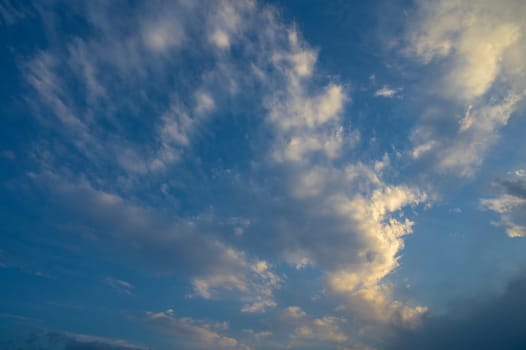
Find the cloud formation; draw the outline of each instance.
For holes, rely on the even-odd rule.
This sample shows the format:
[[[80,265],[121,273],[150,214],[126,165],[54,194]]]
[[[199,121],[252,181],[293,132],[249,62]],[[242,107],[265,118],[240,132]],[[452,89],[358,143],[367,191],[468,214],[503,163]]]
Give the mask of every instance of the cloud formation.
[[[499,132],[507,123],[526,93],[525,67],[518,57],[526,52],[526,41],[521,15],[524,11],[524,4],[519,1],[510,0],[498,6],[492,1],[479,1],[464,3],[456,1],[445,0],[433,2],[420,2],[418,8],[413,14],[415,19],[408,24],[405,53],[426,65],[433,67],[435,72],[439,69],[442,77],[430,76],[429,82],[420,82],[427,90],[445,100],[450,107],[425,111],[420,122],[413,130],[411,137],[413,143],[412,158],[430,157],[435,160],[436,171],[456,174],[462,176],[471,176],[482,163],[486,153],[499,139]]]
[[[195,320],[191,318],[179,318],[175,316],[175,312],[171,309],[165,311],[156,313],[149,311],[146,315],[145,322],[156,330],[166,333],[172,336],[177,340],[175,344],[179,343],[186,348],[191,349],[201,349],[205,350],[210,348],[226,350],[247,350],[251,348],[241,343],[237,339],[221,334],[228,330],[228,325],[225,323],[211,323]]]
[[[526,182],[521,174],[523,173],[519,170],[515,172],[515,176],[505,179],[499,179],[495,184],[501,194],[493,198],[487,198],[481,199],[481,203],[484,208],[500,215],[500,220],[493,224],[504,227],[508,236],[512,238],[522,237],[526,237]]]
[[[31,175],[36,185],[47,193],[57,206],[62,207],[63,215],[76,218],[76,226],[72,229],[80,234],[86,231],[90,233],[91,238],[100,239],[110,244],[116,250],[153,268],[159,273],[170,275],[184,275],[190,279],[195,295],[205,298],[238,297],[243,303],[242,311],[257,312],[276,306],[273,300],[273,290],[280,287],[281,278],[273,272],[267,261],[250,258],[243,252],[227,245],[211,235],[207,235],[200,231],[200,218],[170,221],[156,214],[154,210],[128,201],[118,195],[95,189],[87,182],[74,183],[53,173]],[[106,282],[130,295],[134,287],[127,282],[109,278]],[[83,198],[82,204],[78,202],[78,198]]]
[[[20,105],[26,108],[29,141],[21,147],[2,147],[0,162],[22,164],[6,189],[34,218],[41,239],[52,241],[58,252],[67,251],[69,242],[94,248],[93,255],[108,254],[115,265],[96,275],[111,303],[119,297],[141,312],[140,318],[119,310],[118,317],[132,319],[177,347],[201,349],[263,349],[298,348],[370,350],[410,345],[409,335],[425,338],[445,331],[445,321],[433,315],[430,292],[414,293],[404,275],[419,274],[401,264],[408,235],[421,228],[412,253],[434,240],[431,222],[415,223],[424,209],[450,194],[439,187],[454,176],[473,181],[485,158],[522,105],[526,91],[523,57],[526,52],[522,1],[505,0],[503,7],[490,1],[420,1],[405,12],[402,37],[392,60],[404,60],[403,64],[382,61],[382,67],[364,67],[379,74],[392,74],[389,85],[376,85],[374,75],[352,66],[339,77],[326,53],[332,45],[313,47],[297,23],[290,23],[279,8],[256,0],[200,2],[173,1],[157,3],[49,2],[28,6],[42,30],[43,42],[16,57],[23,88]],[[524,170],[517,170],[513,176],[495,181],[496,195],[480,200],[480,207],[496,213],[495,225],[502,226],[510,237],[526,237]],[[84,336],[63,336],[57,344],[64,349],[134,349],[134,345]],[[5,28],[25,22],[25,12],[8,2],[0,6],[0,18]],[[463,224],[469,210],[466,201],[450,206],[457,215],[448,215]],[[11,272],[11,256],[19,247],[0,249],[0,266]],[[146,291],[138,285],[147,278],[163,285]],[[15,228],[5,241],[12,244],[23,229]],[[400,103],[407,117],[395,119]],[[21,234],[21,247],[35,237]],[[393,343],[384,342],[387,332],[394,332]],[[352,50],[338,48],[339,54],[360,54]],[[426,271],[422,286],[435,275]],[[19,219],[9,213],[8,224]],[[59,273],[54,281],[59,285],[63,276]]]

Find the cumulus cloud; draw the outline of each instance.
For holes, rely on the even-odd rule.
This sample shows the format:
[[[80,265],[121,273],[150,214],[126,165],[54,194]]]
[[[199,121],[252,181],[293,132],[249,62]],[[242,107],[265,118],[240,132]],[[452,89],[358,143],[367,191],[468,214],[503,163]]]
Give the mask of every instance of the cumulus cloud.
[[[344,297],[354,312],[365,319],[380,321],[396,321],[418,317],[426,308],[412,309],[392,299],[387,287],[381,282],[397,265],[398,254],[403,247],[402,236],[411,233],[412,221],[406,219],[400,220],[392,216],[407,206],[416,205],[427,200],[426,194],[415,188],[389,185],[382,180],[382,172],[389,163],[388,157],[369,165],[359,162],[341,165],[338,161],[343,150],[352,147],[353,131],[344,129],[342,119],[348,97],[343,87],[331,81],[322,93],[310,92],[316,60],[309,61],[309,69],[298,69],[297,63],[276,60],[275,64],[285,75],[285,86],[268,105],[268,119],[275,128],[275,138],[272,159],[277,165],[286,169],[290,183],[288,190],[309,219],[309,227],[294,232],[297,251],[302,251],[301,261],[308,261],[325,272],[328,290],[335,295]],[[300,40],[296,32],[290,32],[288,38],[290,49],[297,55],[316,57],[314,50]],[[297,253],[288,251],[284,254],[289,258]],[[317,237],[322,231],[324,239]],[[279,57],[289,57],[283,53]]]

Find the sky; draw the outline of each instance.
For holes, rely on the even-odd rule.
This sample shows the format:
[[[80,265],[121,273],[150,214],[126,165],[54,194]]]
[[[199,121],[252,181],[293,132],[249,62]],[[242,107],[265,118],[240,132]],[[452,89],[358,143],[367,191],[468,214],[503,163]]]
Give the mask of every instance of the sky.
[[[10,350],[249,350],[284,349],[353,350],[526,349],[526,29],[526,2],[519,0],[435,0],[317,1],[313,0],[33,1],[1,0],[0,11],[0,348]]]

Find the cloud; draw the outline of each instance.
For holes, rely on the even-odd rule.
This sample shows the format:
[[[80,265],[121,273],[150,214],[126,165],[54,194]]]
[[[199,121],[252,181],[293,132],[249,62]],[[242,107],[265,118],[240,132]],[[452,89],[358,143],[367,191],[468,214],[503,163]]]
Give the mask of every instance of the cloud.
[[[298,267],[297,260],[310,262],[324,273],[328,290],[333,295],[344,298],[348,306],[356,316],[371,321],[387,322],[410,321],[424,311],[423,307],[411,308],[400,302],[392,300],[389,288],[381,282],[397,265],[398,253],[403,247],[402,237],[412,232],[413,221],[395,219],[392,214],[401,212],[404,207],[417,205],[427,200],[426,194],[417,189],[402,185],[398,186],[385,183],[381,175],[390,162],[387,157],[370,165],[359,162],[340,162],[344,150],[349,150],[352,146],[353,130],[344,129],[343,122],[345,103],[349,99],[343,86],[330,81],[321,92],[312,88],[317,52],[304,43],[294,30],[288,33],[288,50],[294,52],[293,57],[313,57],[308,62],[308,68],[298,68],[307,61],[285,60],[290,54],[280,53],[274,63],[284,76],[284,85],[267,104],[269,120],[274,127],[274,142],[271,160],[287,174],[289,185],[287,189],[300,213],[299,220],[309,217],[308,228],[298,222],[291,224],[290,231],[285,233],[289,242],[294,241],[295,250],[288,248],[283,254]],[[287,221],[294,221],[294,216],[289,214]]]
[[[25,350],[148,350],[145,346],[136,345],[121,339],[115,339],[83,334],[67,332],[46,331],[42,332],[34,333],[27,337],[23,343],[17,345],[16,349]]]
[[[147,312],[144,321],[153,328],[174,337],[176,341],[181,343],[185,348],[192,349],[217,349],[232,350],[237,349],[248,350],[249,347],[241,343],[236,339],[223,334],[228,328],[227,323],[211,323],[190,318],[179,318],[175,316],[175,312],[171,309],[165,311],[156,313],[152,312]]]
[[[152,12],[146,6],[130,11],[129,20],[113,25],[111,5],[95,6],[88,4],[79,11],[97,35],[72,38],[38,53],[24,64],[25,77],[33,92],[29,97],[40,123],[58,137],[40,142],[34,153],[41,168],[29,176],[58,210],[57,221],[68,220],[81,227],[88,227],[92,237],[160,274],[185,276],[192,289],[190,296],[213,300],[241,301],[241,312],[252,313],[278,307],[275,290],[286,285],[286,279],[275,271],[281,259],[299,269],[307,267],[322,278],[324,297],[340,304],[343,316],[323,314],[297,327],[296,340],[303,342],[316,338],[339,344],[349,342],[343,326],[351,318],[358,329],[362,321],[412,325],[426,309],[395,297],[386,279],[397,267],[405,236],[412,233],[413,221],[406,217],[411,209],[429,201],[429,196],[415,185],[402,183],[386,175],[391,169],[389,155],[361,159],[352,152],[361,134],[349,124],[347,105],[351,98],[347,85],[325,75],[317,66],[318,50],[307,44],[295,27],[284,24],[274,8],[250,2],[217,2],[206,9],[186,3],[169,3]],[[269,137],[264,141],[247,141],[248,165],[237,161],[219,166],[216,158],[234,158],[244,147],[224,151],[216,138],[215,117],[230,126],[238,108],[251,108],[248,130],[227,130],[250,138],[254,129]],[[225,346],[235,344],[207,326],[166,313],[149,313],[150,321],[175,330],[226,342]],[[221,232],[223,223],[240,214],[248,218],[251,227],[233,243]],[[177,204],[165,210],[158,209],[170,198],[168,183],[176,183]],[[225,187],[215,175],[230,173]],[[388,90],[382,91],[383,98],[395,96]],[[74,94],[68,86],[79,88]],[[115,279],[112,284],[125,287]],[[228,200],[214,201],[213,196]]]
[[[217,3],[205,13],[199,8],[185,1],[167,3],[152,7],[142,4],[129,8],[126,19],[117,23],[113,19],[115,12],[112,4],[79,3],[65,8],[65,12],[74,14],[83,20],[90,29],[87,35],[71,35],[54,45],[40,51],[20,63],[24,77],[32,91],[25,96],[35,115],[46,129],[58,134],[52,144],[62,143],[72,147],[94,165],[111,170],[112,173],[135,180],[145,175],[165,171],[179,162],[191,144],[200,125],[221,108],[218,97],[236,91],[237,78],[244,75],[239,69],[234,69],[230,57],[217,57],[215,50],[202,43],[203,32],[201,26],[215,28],[228,37],[229,43],[243,34],[244,16],[252,15],[254,5],[251,1],[231,3],[226,1]],[[192,76],[190,60],[183,59],[194,48],[204,60],[210,60],[211,64]],[[148,117],[147,126],[138,134],[149,142],[141,143],[131,136],[130,120],[142,125]],[[62,35],[47,16],[41,16],[54,36]],[[41,14],[55,11],[53,4],[39,4]],[[51,155],[59,160],[66,155],[55,152]],[[121,118],[124,113],[132,119]],[[70,86],[77,86],[74,94]],[[190,18],[200,18],[194,22]]]
[[[487,198],[481,199],[481,205],[486,209],[494,212],[500,215],[500,221],[494,223],[495,225],[505,227],[507,235],[512,238],[522,237],[526,237],[526,181],[520,176],[520,172],[515,172],[511,178],[497,180],[495,184],[502,193],[494,198]]]
[[[255,348],[292,348],[297,349],[326,348],[331,349],[336,348],[340,349],[344,345],[349,344],[350,338],[348,334],[348,325],[346,319],[339,317],[326,315],[317,317],[311,316],[299,306],[290,306],[281,310],[275,317],[270,324],[270,328],[267,328],[263,331],[257,332],[253,330],[246,330],[248,337],[247,341],[255,346]]]
[[[133,293],[134,286],[129,282],[122,280],[116,279],[112,277],[108,277],[104,280],[109,286],[117,290],[122,293],[130,295],[134,294]]]
[[[14,24],[24,19],[29,16],[29,11],[19,6],[13,1],[8,0],[0,3],[0,23],[4,26],[9,26]]]
[[[201,232],[199,219],[170,221],[156,214],[153,209],[129,202],[116,194],[96,189],[88,182],[75,183],[53,173],[30,174],[36,186],[50,197],[56,209],[60,207],[63,217],[55,215],[55,220],[63,220],[74,217],[78,233],[86,229],[96,238],[111,245],[114,249],[125,253],[123,257],[133,258],[155,269],[157,273],[168,274],[181,274],[189,278],[194,290],[194,295],[206,298],[239,298],[243,303],[243,312],[260,312],[275,306],[273,299],[273,291],[281,285],[281,278],[273,272],[270,265],[264,260],[250,258],[245,252],[226,245],[215,237]],[[110,278],[106,280],[108,284],[128,292],[132,292],[133,286],[127,282]],[[78,198],[83,198],[82,204],[78,202]]]
[[[523,4],[517,1],[507,1],[505,6],[496,6],[492,1],[479,1],[472,3],[464,3],[447,0],[433,2],[420,2],[419,14],[408,34],[409,45],[407,50],[425,63],[446,58],[452,58],[443,82],[448,87],[441,92],[452,98],[468,101],[485,94],[497,79],[504,69],[506,57],[516,46],[521,45],[521,22],[517,16],[523,8]],[[513,14],[514,9],[519,12]]]
[[[438,110],[426,109],[411,135],[413,146],[411,154],[414,159],[428,158],[433,160],[435,171],[442,173],[450,173],[465,177],[472,176],[483,161],[486,153],[499,139],[499,132],[508,122],[525,96],[526,86],[523,63],[515,57],[526,52],[526,39],[522,22],[522,17],[526,10],[523,2],[510,0],[498,6],[492,1],[463,2],[444,0],[433,2],[419,2],[407,26],[405,53],[428,67],[428,75],[419,84],[422,98],[433,100],[437,96],[443,100]]]
[[[453,140],[449,140],[450,144],[448,145],[443,144],[443,148],[439,153],[439,159],[438,168],[447,171],[451,170],[465,176],[472,175],[475,168],[482,164],[483,156],[487,151],[498,139],[495,131],[506,125],[514,110],[518,102],[523,98],[524,94],[518,95],[511,94],[504,100],[492,105],[488,105],[473,110],[469,107],[464,117],[459,123],[458,133]]]
[[[457,303],[455,308],[445,315],[430,316],[424,319],[420,327],[412,330],[396,330],[392,338],[379,348],[386,350],[409,349],[427,349],[431,350],[446,349],[456,350],[465,349],[489,349],[518,350],[523,348],[526,341],[526,322],[524,310],[526,306],[524,295],[526,291],[526,278],[522,275],[511,282],[502,294],[482,301],[464,301]]]
[[[377,90],[374,94],[374,96],[378,97],[391,98],[395,97],[397,95],[398,91],[397,89],[394,89],[386,85],[381,88]]]
[[[341,344],[339,343],[344,343],[348,340],[348,336],[340,329],[340,325],[345,322],[342,318],[330,317],[326,317],[313,319],[308,322],[303,324],[294,330],[293,334],[291,335],[292,341],[291,346],[297,346],[304,342],[308,343],[312,341],[319,342],[327,342]]]

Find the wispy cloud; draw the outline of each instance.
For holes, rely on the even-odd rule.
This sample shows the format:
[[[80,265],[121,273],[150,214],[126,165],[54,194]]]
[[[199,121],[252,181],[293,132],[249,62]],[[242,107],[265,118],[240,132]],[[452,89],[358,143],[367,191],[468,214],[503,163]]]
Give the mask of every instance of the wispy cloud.
[[[128,295],[132,295],[135,287],[129,282],[122,280],[116,279],[112,277],[106,277],[105,281],[110,287],[115,289],[123,293]]]

